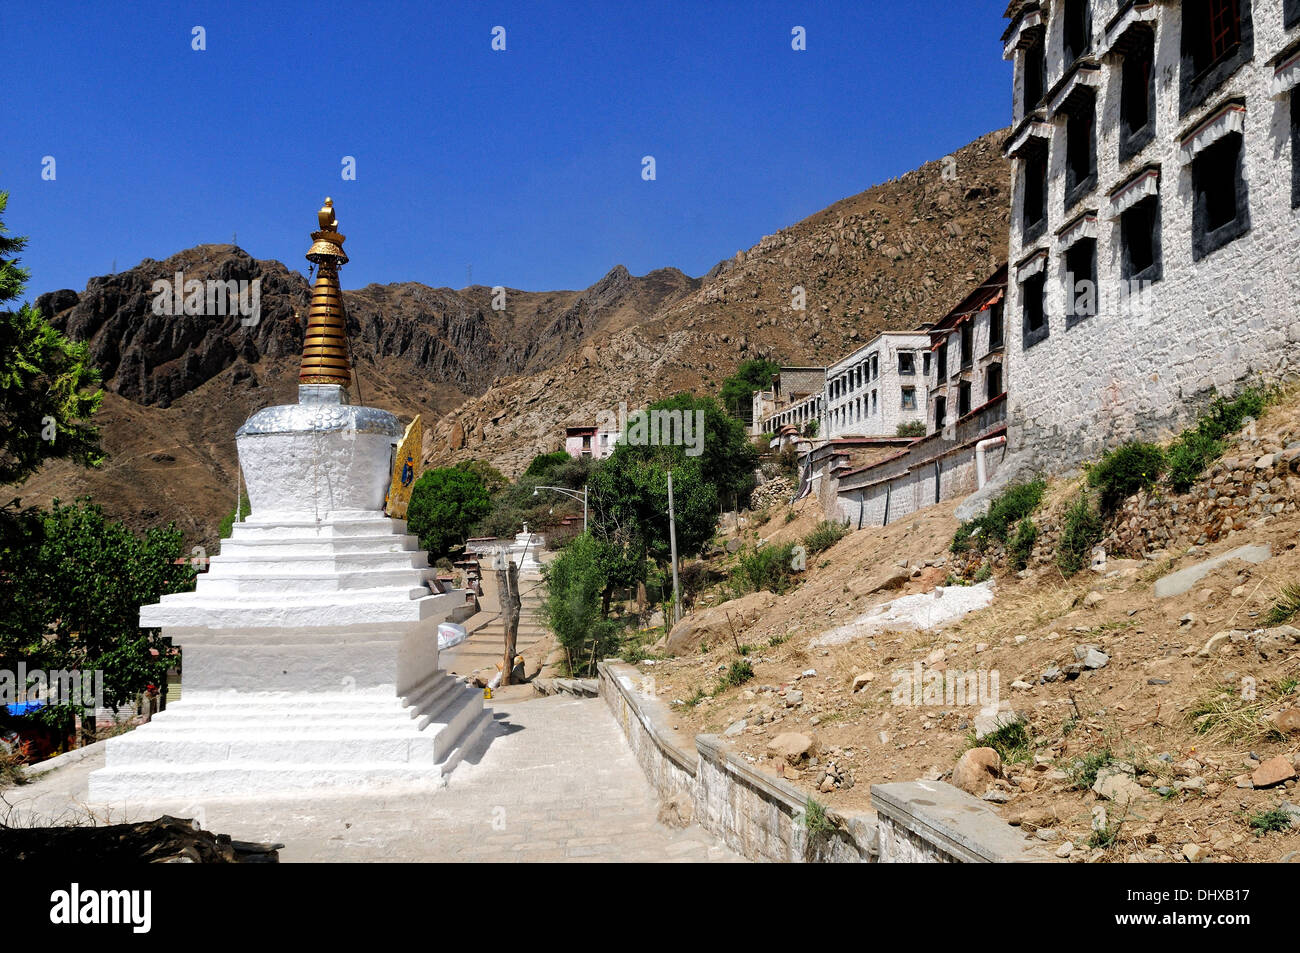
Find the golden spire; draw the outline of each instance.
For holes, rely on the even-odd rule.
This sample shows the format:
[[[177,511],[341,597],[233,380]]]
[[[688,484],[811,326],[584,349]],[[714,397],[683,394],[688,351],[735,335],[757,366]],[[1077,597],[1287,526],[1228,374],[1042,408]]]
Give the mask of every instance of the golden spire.
[[[331,197],[317,213],[320,230],[312,233],[313,244],[305,257],[318,267],[311,298],[299,379],[300,384],[337,384],[347,388],[352,378],[345,318],[338,277],[338,268],[349,260],[341,247],[346,237],[339,234]]]

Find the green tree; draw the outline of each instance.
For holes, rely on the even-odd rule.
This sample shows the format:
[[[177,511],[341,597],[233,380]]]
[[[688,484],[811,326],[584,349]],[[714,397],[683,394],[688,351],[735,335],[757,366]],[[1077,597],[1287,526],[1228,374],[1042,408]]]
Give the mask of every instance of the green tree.
[[[508,485],[509,481],[500,471],[485,461],[477,459],[470,459],[455,464],[456,468],[461,469],[478,476],[483,482],[485,487],[490,495],[495,495]]]
[[[565,652],[566,667],[571,675],[586,675],[593,671],[596,663],[617,648],[619,631],[616,623],[604,617],[601,607],[601,597],[610,584],[607,572],[608,551],[602,543],[589,534],[583,534],[571,542],[557,558],[543,568],[548,592],[542,609],[546,622]]]
[[[46,459],[70,459],[89,466],[98,466],[103,457],[97,428],[86,422],[99,407],[103,393],[96,388],[100,374],[90,365],[87,345],[72,342],[46,322],[34,308],[24,302],[16,311],[0,310],[0,485],[23,483]],[[16,300],[24,293],[29,272],[18,264],[17,254],[26,246],[26,237],[11,237],[0,220],[0,307]],[[8,192],[0,192],[0,215],[7,206]]]
[[[414,484],[408,508],[407,520],[410,531],[418,535],[421,547],[434,559],[447,555],[467,538],[475,524],[486,516],[491,509],[491,499],[482,477],[477,473],[456,466],[426,471]]]
[[[139,606],[157,602],[160,596],[192,588],[196,570],[188,563],[175,563],[182,552],[183,534],[174,525],[137,535],[120,523],[107,519],[99,506],[84,498],[71,505],[54,504],[47,514],[31,509],[16,515],[12,524],[21,528],[0,551],[0,579],[9,597],[0,610],[0,652],[7,661],[25,660],[30,667],[104,672],[105,703],[113,707],[131,700],[149,684],[161,686],[172,660],[158,630],[139,628]],[[52,719],[69,718],[80,706],[72,705],[49,710],[44,716]],[[88,736],[94,733],[92,710],[84,720]]]
[[[540,454],[534,457],[524,472],[525,477],[542,477],[551,469],[572,459],[566,451],[560,450],[555,452]]]
[[[729,414],[740,420],[749,421],[752,414],[752,397],[755,392],[769,388],[775,376],[780,371],[780,365],[767,359],[749,359],[740,364],[735,374],[724,379],[720,392],[720,397],[724,406]]]
[[[673,474],[677,545],[679,557],[697,556],[714,535],[718,509],[716,488],[704,478],[701,459],[680,455],[674,447],[632,447],[621,445],[594,473],[590,483],[590,518],[594,536],[625,554],[619,561],[628,566],[639,565],[647,557],[661,564],[668,563],[670,552],[667,491],[668,471]]]
[[[619,446],[653,457],[670,456],[675,464],[692,459],[699,462],[704,479],[713,486],[719,502],[735,507],[743,506],[755,486],[755,471],[758,465],[758,451],[750,441],[743,423],[727,414],[714,398],[681,393],[651,404],[647,411],[689,414],[693,423],[702,414],[703,434],[692,431],[694,445],[638,446],[631,440],[636,428],[635,414],[629,418],[628,431]]]

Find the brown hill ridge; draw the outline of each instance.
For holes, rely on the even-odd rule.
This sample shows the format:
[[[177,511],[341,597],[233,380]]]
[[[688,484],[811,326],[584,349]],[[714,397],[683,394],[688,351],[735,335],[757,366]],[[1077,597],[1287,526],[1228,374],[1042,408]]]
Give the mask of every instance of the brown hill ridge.
[[[622,400],[632,409],[679,390],[714,390],[748,356],[767,356],[795,363],[827,364],[886,329],[910,328],[943,315],[1004,259],[1008,235],[1008,166],[997,145],[1004,133],[995,131],[952,155],[840,202],[764,239],[713,268],[694,292],[664,304],[648,321],[621,329],[610,328],[591,336],[575,353],[543,371],[499,381],[485,393],[466,401],[426,433],[426,461],[438,466],[471,456],[485,458],[508,474],[518,474],[535,454],[561,447],[564,425],[595,422],[598,412],[616,413]],[[792,310],[792,288],[805,288],[806,311]]]

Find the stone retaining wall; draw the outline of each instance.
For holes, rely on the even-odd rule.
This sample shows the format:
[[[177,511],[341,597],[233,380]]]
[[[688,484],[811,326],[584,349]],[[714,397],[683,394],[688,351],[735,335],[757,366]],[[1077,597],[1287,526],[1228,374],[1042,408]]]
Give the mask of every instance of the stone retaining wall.
[[[786,862],[980,862],[1039,859],[1014,829],[1002,822],[989,805],[940,781],[873,786],[872,799],[875,812],[826,812],[836,829],[810,837],[803,819],[809,795],[783,779],[761,772],[725,745],[715,734],[696,735],[692,751],[682,747],[665,727],[668,712],[653,692],[652,679],[626,663],[611,660],[599,664],[600,688],[646,776],[661,798],[688,805],[695,822],[750,860]]]

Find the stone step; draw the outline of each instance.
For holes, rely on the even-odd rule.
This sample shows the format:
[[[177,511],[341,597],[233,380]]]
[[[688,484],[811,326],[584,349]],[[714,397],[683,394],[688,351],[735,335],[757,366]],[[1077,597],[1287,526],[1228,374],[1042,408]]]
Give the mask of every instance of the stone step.
[[[221,542],[219,552],[221,556],[258,555],[320,555],[414,551],[419,551],[418,538],[413,535],[382,534],[321,538],[312,537],[253,539],[247,540],[226,539]]]
[[[399,568],[395,569],[377,569],[329,574],[309,573],[225,573],[218,575],[211,574],[203,578],[203,592],[204,596],[233,595],[248,593],[300,593],[426,586],[436,575],[436,569]]]
[[[429,569],[427,554],[418,550],[395,550],[390,552],[310,555],[296,555],[282,554],[229,556],[221,554],[210,558],[208,573],[200,576],[200,581],[207,576],[224,575],[231,572],[237,573],[241,571],[321,574],[334,572],[361,571],[370,569],[405,568]]]
[[[252,519],[233,524],[230,539],[237,541],[311,538],[318,539],[345,537],[391,535],[407,535],[407,521],[375,516],[370,517],[327,519],[319,522],[309,519],[304,520],[280,519],[273,523],[261,524]]]

